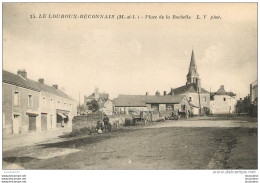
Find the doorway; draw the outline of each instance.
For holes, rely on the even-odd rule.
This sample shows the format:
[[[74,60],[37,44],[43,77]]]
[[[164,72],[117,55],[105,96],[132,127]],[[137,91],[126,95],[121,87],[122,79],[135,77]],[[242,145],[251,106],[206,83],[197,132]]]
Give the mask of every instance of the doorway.
[[[33,116],[29,115],[29,132],[35,132],[36,130],[36,116]]]
[[[14,115],[13,118],[13,134],[19,134],[20,124],[20,115]]]
[[[50,126],[51,130],[52,128],[53,123],[52,125],[52,119],[53,115],[50,115]]]
[[[41,129],[42,131],[46,131],[47,129],[47,114],[41,114]]]

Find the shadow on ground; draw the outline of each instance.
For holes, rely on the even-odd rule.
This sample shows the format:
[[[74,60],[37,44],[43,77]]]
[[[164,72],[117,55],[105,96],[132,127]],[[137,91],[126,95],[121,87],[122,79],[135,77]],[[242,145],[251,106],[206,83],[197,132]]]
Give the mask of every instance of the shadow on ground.
[[[124,133],[129,133],[140,129],[119,129],[110,132],[106,132],[101,134],[90,135],[86,134],[86,135],[82,137],[82,135],[78,136],[78,137],[74,135],[72,136],[69,135],[71,134],[67,134],[63,136],[60,136],[60,138],[64,138],[68,140],[66,140],[61,142],[51,143],[42,144],[36,145],[45,148],[79,148],[83,147],[87,145],[93,144],[106,140],[120,136],[120,134]]]
[[[33,157],[25,156],[23,157],[7,157],[3,158],[3,161],[10,163],[17,163],[15,164],[19,163],[23,163],[28,162],[34,160],[40,160],[38,159]]]

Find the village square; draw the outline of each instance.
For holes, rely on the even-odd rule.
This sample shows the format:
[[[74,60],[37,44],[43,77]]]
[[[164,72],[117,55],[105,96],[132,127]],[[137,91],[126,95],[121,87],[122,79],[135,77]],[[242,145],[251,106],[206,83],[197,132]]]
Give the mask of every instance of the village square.
[[[119,181],[136,182],[130,178],[135,178],[140,182],[168,182],[163,180],[168,177],[170,182],[175,182],[175,174],[181,175],[183,179],[190,178],[189,182],[201,182],[203,172],[210,172],[210,178],[217,182],[229,181],[231,176],[223,176],[223,181],[213,176],[215,171],[257,171],[258,167],[258,30],[257,3],[107,3],[14,3],[2,3],[3,14],[2,37],[3,46],[2,85],[2,173],[6,175],[10,172],[17,170],[22,175],[28,175],[28,182],[56,182]],[[151,171],[154,175],[158,172],[171,172],[171,176],[147,176],[141,179],[134,175],[119,177],[116,171],[76,171],[78,170],[174,170],[172,171]],[[239,176],[232,174],[243,182],[249,174]],[[76,170],[74,171],[56,171],[50,172],[46,170]],[[141,171],[136,174],[145,175],[146,171]],[[88,179],[97,172],[93,179]],[[188,173],[196,174],[196,178]],[[133,171],[119,171],[123,173]]]
[[[202,87],[201,80],[195,59],[195,54],[192,50],[185,83],[181,87],[166,89],[161,95],[159,90],[154,94],[150,94],[148,90],[144,95],[120,95],[112,100],[107,93],[101,93],[97,87],[92,94],[84,96],[84,103],[80,105],[77,101],[70,97],[56,85],[51,86],[45,85],[43,77],[37,81],[29,80],[26,70],[20,70],[15,74],[3,70],[3,169],[10,169],[257,169],[257,81],[247,85],[251,91],[246,97],[238,99],[236,94],[231,91],[226,91],[222,84],[216,92],[209,91]]]

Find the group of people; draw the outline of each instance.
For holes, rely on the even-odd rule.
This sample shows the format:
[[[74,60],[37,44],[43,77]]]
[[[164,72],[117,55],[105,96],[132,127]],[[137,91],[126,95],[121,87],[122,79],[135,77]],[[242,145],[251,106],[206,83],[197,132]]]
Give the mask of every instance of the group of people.
[[[110,124],[109,119],[107,115],[104,115],[103,119],[103,123],[102,121],[98,121],[97,123],[96,130],[98,133],[102,133],[104,129],[106,131],[111,131],[111,129],[112,125]]]

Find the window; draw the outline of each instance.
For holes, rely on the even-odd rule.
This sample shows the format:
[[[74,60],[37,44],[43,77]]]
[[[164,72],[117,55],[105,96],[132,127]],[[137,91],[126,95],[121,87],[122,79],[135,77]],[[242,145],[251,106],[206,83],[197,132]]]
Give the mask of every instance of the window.
[[[223,98],[224,101],[226,101],[226,98]]]
[[[174,107],[174,105],[168,104],[166,104],[166,111],[173,111]]]
[[[189,102],[191,102],[192,101],[192,97],[189,97]]]
[[[28,95],[28,107],[29,109],[32,108],[33,104],[33,96],[32,95]]]
[[[159,111],[159,105],[157,104],[151,104],[151,108],[155,110]]]
[[[19,106],[20,104],[20,93],[17,91],[15,91],[14,94],[14,106]]]

